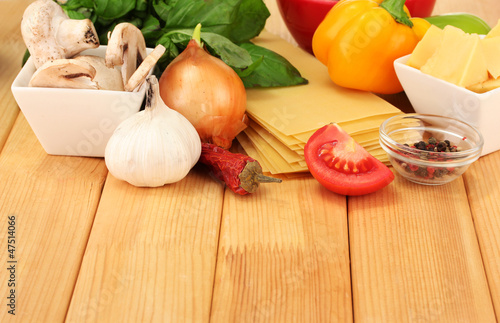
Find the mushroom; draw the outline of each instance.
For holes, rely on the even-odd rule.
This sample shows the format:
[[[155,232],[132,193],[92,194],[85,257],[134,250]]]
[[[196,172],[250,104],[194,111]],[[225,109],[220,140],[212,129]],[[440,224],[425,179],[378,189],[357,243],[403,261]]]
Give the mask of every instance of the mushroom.
[[[38,87],[72,88],[89,89],[98,89],[97,84],[93,80],[96,74],[96,69],[90,64],[82,60],[72,59],[57,59],[55,60],[46,62],[38,69],[34,73],[29,83],[29,86]]]
[[[22,35],[25,43],[33,59],[35,67],[38,68],[48,61],[65,58],[69,58],[89,48],[97,48],[99,44],[98,36],[92,22],[88,19],[80,20],[70,19],[60,6],[52,0],[37,0],[26,8],[22,18],[21,27]]]
[[[143,61],[129,79],[124,88],[127,91],[133,91],[139,87],[144,81],[148,75],[150,71],[161,57],[164,53],[166,49],[163,45],[159,44],[155,48]]]
[[[139,28],[130,23],[124,22],[116,25],[109,37],[106,53],[106,64],[108,67],[121,66],[123,84],[126,84],[132,75],[145,58],[147,54],[145,40],[143,35]]]
[[[112,90],[121,91],[134,91],[141,85],[150,71],[165,51],[165,47],[159,45],[147,56],[145,39],[140,29],[130,23],[121,23],[116,26],[110,35],[105,58],[87,55],[77,55],[84,50],[99,47],[99,41],[94,27],[90,19],[80,20],[71,20],[57,3],[52,0],[37,0],[25,9],[21,26],[23,37],[37,69],[30,81],[29,86]]]
[[[95,76],[93,80],[97,85],[98,89],[106,90],[123,91],[124,87],[122,80],[120,69],[117,67],[112,68],[108,68],[105,63],[105,59],[101,57],[89,55],[82,55],[74,57],[75,60],[79,60],[84,61],[90,64],[95,68],[96,72]]]
[[[28,86],[41,87],[74,88],[123,91],[124,89],[120,72],[118,68],[108,68],[105,64],[104,58],[96,56],[84,55],[77,56],[72,59],[60,59],[47,62],[43,65],[35,72]]]

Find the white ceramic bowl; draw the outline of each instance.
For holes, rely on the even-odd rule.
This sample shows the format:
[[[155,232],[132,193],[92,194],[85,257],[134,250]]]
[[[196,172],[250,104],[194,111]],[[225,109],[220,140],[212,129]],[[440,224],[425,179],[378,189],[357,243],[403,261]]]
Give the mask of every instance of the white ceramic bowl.
[[[415,111],[421,114],[431,114],[455,118],[463,121],[476,127],[482,133],[484,140],[482,156],[500,149],[500,127],[499,123],[500,115],[500,89],[493,90],[485,93],[479,94],[453,84],[423,73],[418,69],[405,65],[410,55],[408,55],[395,60],[394,65],[397,75]]]
[[[144,86],[137,92],[77,89],[29,87],[28,83],[36,69],[30,58],[12,83],[11,89],[15,99],[42,146],[48,154],[93,157],[103,157],[106,145],[111,135],[120,122],[139,111],[146,91]],[[84,51],[83,55],[95,55],[105,57],[106,45],[98,48]],[[153,49],[148,49],[149,54]]]

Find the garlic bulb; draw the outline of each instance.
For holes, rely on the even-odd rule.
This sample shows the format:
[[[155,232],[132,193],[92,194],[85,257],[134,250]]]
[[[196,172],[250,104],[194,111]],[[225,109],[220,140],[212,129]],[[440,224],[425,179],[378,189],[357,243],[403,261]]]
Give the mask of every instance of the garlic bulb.
[[[146,187],[155,187],[179,181],[185,177],[193,166],[197,163],[201,153],[201,141],[197,132],[188,120],[179,113],[167,107],[162,100],[159,94],[159,87],[157,78],[153,75],[147,78],[146,108],[125,120],[117,127],[107,144],[105,151],[105,162],[111,174],[117,178],[126,181],[135,186]]]

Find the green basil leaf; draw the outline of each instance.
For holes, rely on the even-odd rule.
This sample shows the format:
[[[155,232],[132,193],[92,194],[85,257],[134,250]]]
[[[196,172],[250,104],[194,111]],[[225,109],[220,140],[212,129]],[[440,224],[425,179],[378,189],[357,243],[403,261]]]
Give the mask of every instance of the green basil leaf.
[[[94,11],[94,0],[69,0],[65,3],[60,5],[61,7],[71,19],[84,19],[88,18],[91,19]]]
[[[160,22],[157,18],[152,15],[148,15],[143,22],[143,26],[142,26],[141,30],[145,38],[146,43],[149,47],[153,47],[156,45],[157,41],[163,34],[161,27]]]
[[[83,19],[90,17],[86,15],[86,14],[79,11],[67,10],[69,11],[65,11],[69,18],[78,20]]]
[[[245,68],[252,64],[252,58],[247,50],[235,44],[225,37],[214,33],[208,32],[201,32],[201,38],[209,50],[212,54],[219,57],[228,65],[234,68]]]
[[[260,0],[243,0],[240,5],[236,19],[230,27],[230,34],[228,38],[237,43],[249,42],[252,38],[257,37],[264,28],[266,21],[270,16],[270,13],[264,2]]]
[[[66,2],[62,2],[56,1],[63,9],[68,10],[77,10],[81,8],[85,8],[92,9],[94,8],[94,0],[69,0]]]
[[[164,54],[160,59],[157,63],[163,66],[161,67],[167,67],[165,66],[180,54],[179,50],[176,45],[168,34],[164,35],[158,39],[157,44],[160,44],[164,46],[166,50]]]
[[[180,0],[153,0],[153,7],[155,12],[161,20],[165,22],[165,30],[169,31],[188,28],[193,28],[200,22],[204,31],[221,35],[236,43],[245,42],[258,35],[263,28],[266,20],[270,14],[262,0],[213,0],[209,1],[201,0],[192,0],[188,2]]]
[[[211,55],[218,57],[228,65],[234,68],[245,68],[252,64],[252,58],[248,52],[243,48],[233,43],[228,39],[220,35],[208,32],[201,32],[201,40]],[[185,48],[192,37],[193,29],[183,29],[172,31],[164,35],[164,37],[169,37],[172,42],[177,45],[178,48]]]
[[[302,77],[299,71],[286,59],[280,55],[272,51],[249,42],[239,45],[247,50],[255,61],[261,59],[262,61],[248,76],[241,78],[246,88],[263,87],[276,87],[298,85],[303,84],[307,84],[308,80]]]
[[[102,16],[97,16],[97,18],[95,24],[98,26],[102,26],[107,28],[107,30],[105,31],[111,30],[113,29],[109,27],[112,26],[114,27],[117,23],[117,19],[112,19],[106,18]],[[100,31],[102,31],[101,29]]]
[[[176,30],[165,33],[164,37],[169,37],[173,43],[177,45],[179,48],[183,48],[184,49],[187,45],[192,37],[193,30],[191,29],[184,29],[180,30]]]
[[[24,54],[23,57],[22,61],[22,65],[23,67],[29,58],[30,56],[30,53],[28,49],[26,49]]]
[[[200,22],[202,26],[227,25],[233,22],[236,17],[237,8],[241,0],[213,0],[209,1],[199,0],[153,0],[153,6],[154,10],[165,23],[165,27],[172,29],[192,28]]]
[[[105,19],[117,19],[122,17],[135,8],[136,0],[95,0],[95,5],[96,13],[101,17]]]
[[[148,5],[149,0],[136,0],[135,11],[144,11],[144,12],[148,11],[149,6]]]
[[[264,58],[264,56],[262,56],[257,59],[250,65],[247,67],[243,69],[235,69],[235,71],[241,79],[248,77],[252,74],[259,65],[263,62]]]

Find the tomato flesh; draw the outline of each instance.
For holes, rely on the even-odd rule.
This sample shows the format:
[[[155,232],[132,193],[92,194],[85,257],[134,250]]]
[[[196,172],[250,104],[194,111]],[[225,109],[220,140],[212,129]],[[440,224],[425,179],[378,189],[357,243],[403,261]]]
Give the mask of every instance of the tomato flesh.
[[[368,194],[376,191],[386,186],[393,181],[394,175],[388,167],[370,154],[362,147],[358,143],[336,124],[329,124],[316,131],[310,138],[307,143],[304,150],[306,162],[310,171],[314,178],[326,188],[338,194],[354,196]]]

